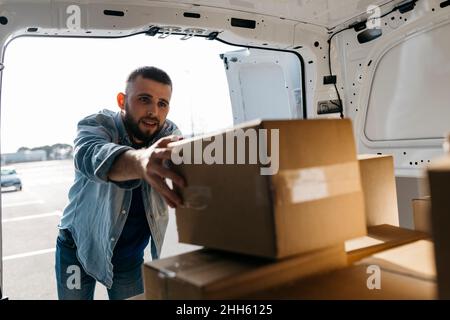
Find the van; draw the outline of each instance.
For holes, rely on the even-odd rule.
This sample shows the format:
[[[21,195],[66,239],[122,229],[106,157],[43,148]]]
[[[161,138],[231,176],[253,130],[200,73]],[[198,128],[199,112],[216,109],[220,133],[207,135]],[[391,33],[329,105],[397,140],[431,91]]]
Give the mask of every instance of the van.
[[[400,227],[414,229],[411,200],[428,195],[424,168],[434,159],[442,156],[444,139],[450,130],[450,37],[450,0],[349,0],[344,2],[332,0],[303,1],[291,0],[217,0],[133,1],[117,0],[113,1],[75,0],[69,1],[3,0],[0,5],[0,75],[4,69],[4,57],[8,44],[17,37],[120,38],[141,34],[162,39],[181,35],[184,41],[197,38],[238,46],[238,50],[225,52],[220,56],[228,82],[234,125],[257,119],[351,119],[358,154],[391,154],[394,160]],[[0,298],[2,294],[2,271],[0,258]],[[0,257],[2,252],[0,223]]]

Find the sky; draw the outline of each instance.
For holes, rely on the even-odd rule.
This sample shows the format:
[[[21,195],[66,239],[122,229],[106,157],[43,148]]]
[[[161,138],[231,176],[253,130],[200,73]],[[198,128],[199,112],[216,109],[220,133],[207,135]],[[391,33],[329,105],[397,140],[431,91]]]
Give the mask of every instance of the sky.
[[[77,122],[85,116],[95,113],[104,108],[118,111],[116,96],[118,92],[124,91],[126,78],[132,70],[140,66],[151,65],[161,68],[169,74],[173,82],[173,93],[168,118],[175,122],[184,134],[199,134],[232,126],[233,118],[225,70],[218,54],[241,49],[214,41],[208,41],[202,38],[192,38],[183,42],[178,35],[163,39],[139,35],[132,37],[117,39],[38,38],[24,37],[13,40],[6,48],[1,98],[1,153],[16,152],[19,147],[34,147],[59,143],[73,144]]]

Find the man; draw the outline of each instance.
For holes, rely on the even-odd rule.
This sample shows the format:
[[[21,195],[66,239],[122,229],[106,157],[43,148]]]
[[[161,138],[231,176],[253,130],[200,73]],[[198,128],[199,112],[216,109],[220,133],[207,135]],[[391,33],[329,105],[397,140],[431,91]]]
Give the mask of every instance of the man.
[[[165,182],[166,177],[181,187],[185,186],[183,179],[170,170],[164,163],[170,159],[171,153],[168,143],[179,139],[180,132],[174,123],[166,119],[170,106],[172,83],[170,77],[163,71],[154,67],[143,67],[132,72],[128,78],[125,93],[118,93],[117,100],[120,111],[116,113],[105,109],[80,121],[74,143],[75,181],[69,192],[69,203],[65,209],[59,227],[60,231],[57,239],[55,267],[59,299],[93,299],[96,281],[106,285],[110,299],[124,299],[143,293],[141,269],[145,247],[150,243],[152,258],[157,259],[160,254],[168,219],[167,205],[175,207],[181,204],[181,199]]]

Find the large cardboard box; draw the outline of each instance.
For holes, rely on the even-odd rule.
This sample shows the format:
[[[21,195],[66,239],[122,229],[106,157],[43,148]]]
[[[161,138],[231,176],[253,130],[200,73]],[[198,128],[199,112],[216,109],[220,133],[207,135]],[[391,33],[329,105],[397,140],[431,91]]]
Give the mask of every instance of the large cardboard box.
[[[264,257],[281,258],[337,244],[342,244],[345,240],[365,235],[366,231],[363,198],[351,122],[347,120],[283,120],[277,121],[259,121],[247,124],[207,137],[200,137],[174,143],[175,153],[182,151],[183,155],[191,153],[188,159],[200,161],[201,155],[191,159],[196,147],[206,153],[211,151],[213,142],[217,147],[214,154],[225,160],[226,148],[235,149],[234,165],[218,164],[190,164],[184,163],[175,167],[187,182],[187,188],[179,190],[184,200],[184,206],[176,209],[176,217],[179,241],[212,248]],[[273,175],[263,175],[263,170],[270,167],[259,162],[251,164],[236,164],[238,145],[243,148],[247,160],[251,154],[270,154],[272,158],[270,165],[274,169]],[[238,143],[221,145],[221,141],[235,141],[232,135],[238,135]],[[261,136],[266,131],[267,137]],[[258,141],[252,144],[248,141]]]
[[[450,299],[450,231],[450,197],[449,193],[450,187],[450,155],[433,162],[428,168],[428,176],[432,201],[431,206],[431,216],[432,234],[435,245],[435,251],[437,267],[439,293],[439,297],[443,299]]]
[[[431,226],[431,199],[428,195],[427,197],[423,197],[412,200],[413,211],[414,225],[415,230],[427,233],[431,235],[432,231]]]
[[[340,245],[280,260],[275,262],[267,259],[204,249],[160,260],[145,263],[143,269],[145,285],[145,299],[231,299],[238,298],[257,291],[272,288],[308,276],[346,267],[346,259],[343,245]]]
[[[407,245],[381,252],[354,265],[327,273],[311,277],[267,290],[263,290],[246,296],[245,299],[297,299],[352,300],[428,300],[437,298],[437,287],[433,253],[433,244],[429,241],[421,240]]]
[[[375,226],[383,224],[387,224],[395,226],[399,226],[399,219],[395,178],[394,169],[393,157],[388,155],[358,155],[361,176],[361,180],[365,202],[365,209],[367,226]]]
[[[345,242],[345,247],[347,254],[349,264],[353,263],[381,251],[396,247],[419,240],[429,238],[429,234],[423,232],[411,230],[385,224],[384,225],[368,227],[367,236],[349,240]]]

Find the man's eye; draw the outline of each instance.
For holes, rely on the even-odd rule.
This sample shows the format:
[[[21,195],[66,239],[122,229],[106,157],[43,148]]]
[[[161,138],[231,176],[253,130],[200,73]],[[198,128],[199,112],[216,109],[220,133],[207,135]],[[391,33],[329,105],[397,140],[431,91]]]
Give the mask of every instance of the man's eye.
[[[144,103],[147,103],[151,100],[149,98],[145,97],[140,97],[139,100],[140,101]]]
[[[158,106],[163,108],[167,107],[167,104],[164,102],[160,102],[159,101]]]

